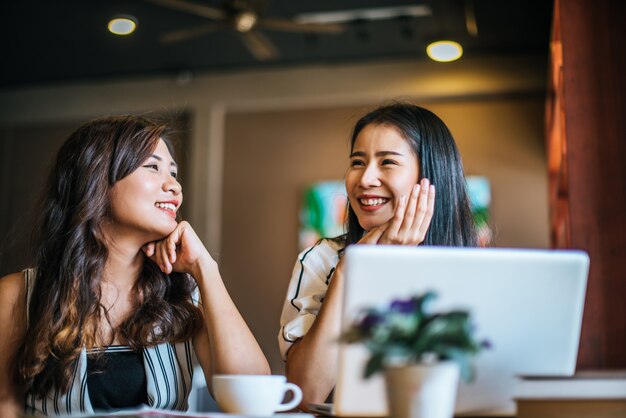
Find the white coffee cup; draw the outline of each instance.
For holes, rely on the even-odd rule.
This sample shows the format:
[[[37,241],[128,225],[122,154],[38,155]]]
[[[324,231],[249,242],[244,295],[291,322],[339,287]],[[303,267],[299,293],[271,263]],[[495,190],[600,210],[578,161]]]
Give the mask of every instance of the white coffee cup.
[[[296,384],[286,382],[286,376],[276,375],[213,375],[213,390],[216,401],[223,412],[253,416],[270,416],[276,412],[289,410],[294,408],[302,401],[302,391]],[[293,399],[286,403],[281,403],[285,395],[290,390],[293,394]]]

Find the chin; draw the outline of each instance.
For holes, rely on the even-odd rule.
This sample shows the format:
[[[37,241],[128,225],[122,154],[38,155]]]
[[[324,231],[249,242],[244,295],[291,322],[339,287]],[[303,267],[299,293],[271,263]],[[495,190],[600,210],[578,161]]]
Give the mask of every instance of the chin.
[[[369,231],[383,224],[385,222],[365,222],[361,223],[360,221],[360,225],[365,231]]]
[[[359,219],[359,223],[362,228],[366,231],[370,231],[372,229],[380,226],[384,224],[389,221],[392,217],[388,216],[382,217],[377,217],[379,216],[375,217],[371,217],[364,219],[363,220]]]
[[[177,225],[175,221],[170,225],[164,225],[154,229],[149,232],[150,238],[148,242],[158,241],[165,238],[171,234],[175,229]]]

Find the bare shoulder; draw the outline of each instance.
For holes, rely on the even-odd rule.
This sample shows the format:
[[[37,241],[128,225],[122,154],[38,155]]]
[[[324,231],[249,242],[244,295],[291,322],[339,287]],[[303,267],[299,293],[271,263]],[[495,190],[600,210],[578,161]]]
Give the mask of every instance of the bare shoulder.
[[[0,278],[0,337],[0,372],[5,368],[3,364],[7,359],[12,358],[12,354],[21,341],[26,331],[26,289],[24,277],[23,273],[16,273]],[[0,381],[2,377],[0,373]]]
[[[15,356],[23,340],[26,330],[26,287],[23,273],[16,273],[0,278],[0,406],[0,413],[1,417],[18,415],[14,412],[21,410],[20,405],[23,405],[23,399],[14,383]]]
[[[14,327],[21,328],[21,324],[25,323],[26,299],[26,287],[24,278],[24,274],[20,272],[8,275],[0,278],[0,329],[5,329],[12,324]]]
[[[23,272],[18,272],[0,278],[0,299],[1,305],[9,304],[13,306],[22,304],[21,302],[25,300],[25,292],[26,292],[24,276]]]

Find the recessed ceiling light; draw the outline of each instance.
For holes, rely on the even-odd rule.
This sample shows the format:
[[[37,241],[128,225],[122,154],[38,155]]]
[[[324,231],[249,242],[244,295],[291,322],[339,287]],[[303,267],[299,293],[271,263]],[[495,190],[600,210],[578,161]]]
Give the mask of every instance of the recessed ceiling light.
[[[433,42],[427,46],[427,54],[432,60],[440,62],[447,62],[454,61],[458,59],[462,56],[463,52],[462,46],[458,43],[453,41],[447,40],[443,40],[441,41]]]
[[[108,28],[111,33],[122,36],[131,34],[136,30],[137,22],[135,18],[131,16],[126,15],[124,16],[119,16],[110,20],[108,24]]]

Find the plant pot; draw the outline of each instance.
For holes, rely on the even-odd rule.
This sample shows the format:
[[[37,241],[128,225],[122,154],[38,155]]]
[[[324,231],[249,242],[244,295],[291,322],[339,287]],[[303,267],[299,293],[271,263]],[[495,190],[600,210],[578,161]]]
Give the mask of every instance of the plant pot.
[[[449,418],[453,417],[460,372],[458,365],[450,360],[431,364],[416,364],[404,366],[393,366],[385,368],[385,377],[387,397],[390,417],[395,418]]]

